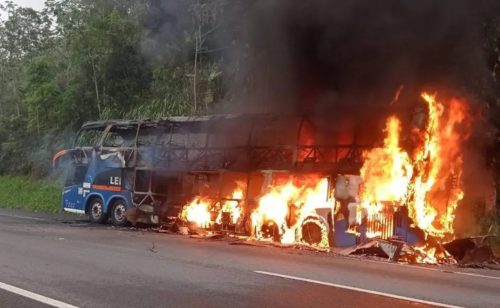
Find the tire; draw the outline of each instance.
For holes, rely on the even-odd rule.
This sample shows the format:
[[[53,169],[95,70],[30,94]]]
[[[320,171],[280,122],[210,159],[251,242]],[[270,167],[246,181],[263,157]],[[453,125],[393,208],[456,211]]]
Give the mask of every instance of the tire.
[[[127,220],[126,213],[127,207],[124,201],[122,200],[118,200],[113,203],[112,209],[110,213],[111,217],[111,221],[113,225],[118,227],[122,227],[126,226],[128,221]]]
[[[107,222],[108,215],[104,212],[104,206],[103,201],[99,198],[93,198],[90,202],[88,212],[90,220],[93,223],[103,224]]]

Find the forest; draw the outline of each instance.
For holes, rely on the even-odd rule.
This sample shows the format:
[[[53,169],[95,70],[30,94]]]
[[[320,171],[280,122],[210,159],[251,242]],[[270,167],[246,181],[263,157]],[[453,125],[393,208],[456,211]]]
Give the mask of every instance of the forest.
[[[368,1],[353,1],[330,10],[328,1],[310,1],[318,5],[285,3],[280,1],[201,0],[165,1],[155,0],[47,0],[43,12],[21,7],[8,0],[0,9],[0,175],[24,175],[33,178],[43,178],[50,174],[50,159],[55,152],[69,146],[74,135],[84,121],[104,119],[150,119],[180,115],[197,115],[238,110],[268,112],[275,101],[279,113],[285,109],[304,110],[293,105],[321,92],[327,98],[359,101],[359,107],[368,99],[388,102],[401,83],[406,89],[417,89],[424,81],[440,83],[445,77],[458,91],[474,98],[483,117],[488,137],[481,145],[485,166],[493,172],[497,189],[500,185],[500,11],[495,1],[478,1],[478,5],[465,1],[423,1],[417,5],[388,1],[388,5],[367,9]],[[388,17],[384,10],[390,6],[397,14]],[[354,87],[363,88],[362,95]]]
[[[3,12],[0,30],[0,174],[25,174],[37,177],[47,175],[50,171],[50,158],[56,150],[66,147],[81,124],[87,120],[126,118],[155,118],[174,115],[201,114],[222,98],[219,63],[222,56],[215,50],[209,50],[210,31],[216,27],[219,4],[213,3],[202,4],[194,2],[182,6],[189,15],[184,21],[176,21],[176,33],[169,37],[168,44],[160,46],[154,40],[147,40],[147,36],[158,30],[155,18],[165,18],[157,15],[154,1],[104,1],[72,0],[68,1],[47,1],[45,9],[40,12],[8,2],[1,8]],[[154,49],[165,49],[155,55]],[[145,49],[153,52],[148,54]]]

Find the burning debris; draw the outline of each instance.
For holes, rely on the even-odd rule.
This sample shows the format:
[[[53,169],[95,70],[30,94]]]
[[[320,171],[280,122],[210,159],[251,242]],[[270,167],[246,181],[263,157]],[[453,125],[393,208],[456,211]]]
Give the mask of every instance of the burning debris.
[[[223,200],[214,200],[214,198],[197,196],[188,204],[184,206],[180,215],[181,220],[186,222],[193,223],[195,228],[208,228],[225,231],[233,230],[240,220],[242,211],[241,204],[243,197],[243,191],[240,183],[237,188],[233,191],[232,196],[229,196]]]
[[[250,200],[244,196],[245,185],[239,184],[232,197],[219,201],[197,196],[182,209],[181,219],[194,224],[200,228],[213,228],[224,224],[246,226],[253,239],[290,244],[308,245],[320,248],[361,244],[353,253],[358,254],[373,254],[397,261],[424,263],[452,263],[463,260],[463,256],[455,252],[457,244],[453,244],[455,211],[464,196],[461,179],[463,159],[461,152],[462,143],[469,137],[470,123],[466,102],[458,99],[440,100],[437,95],[425,92],[421,95],[427,115],[407,128],[397,116],[391,116],[386,120],[384,145],[363,151],[360,175],[338,175],[333,186],[333,177],[324,175],[296,174],[275,175],[273,179],[266,178],[261,184],[260,193]],[[410,130],[410,138],[402,138],[403,129]],[[244,206],[252,203],[256,206]]]
[[[395,116],[388,119],[385,130],[386,136],[383,148],[376,148],[364,154],[365,162],[361,170],[361,176],[363,180],[360,209],[366,211],[369,215],[380,214],[387,205],[395,208],[394,213],[402,206],[408,207],[408,215],[412,222],[412,226],[424,231],[424,237],[418,240],[426,244],[429,235],[441,241],[453,239],[453,228],[454,214],[459,202],[463,197],[461,177],[462,167],[461,143],[468,138],[470,126],[468,122],[466,106],[465,102],[455,99],[443,102],[437,100],[437,96],[425,92],[421,95],[427,105],[427,116],[426,123],[421,127],[412,127],[412,133],[414,141],[411,153],[401,149],[401,123]],[[416,246],[417,250],[427,255],[422,261],[426,263],[436,261],[436,248],[425,245]],[[378,235],[375,229],[369,235]]]
[[[211,219],[210,201],[201,199],[202,198],[196,197],[191,203],[187,205],[183,208],[181,217],[189,222],[196,223],[196,225],[202,228],[205,228],[209,226]]]
[[[327,223],[316,211],[317,209],[328,208],[332,207],[327,199],[328,193],[328,183],[327,179],[308,178],[301,186],[290,181],[283,184],[270,187],[268,192],[263,195],[259,200],[258,207],[251,215],[253,234],[257,239],[263,239],[278,238],[279,242],[287,244],[304,242],[310,244],[315,244],[321,247],[329,247]],[[269,232],[271,229],[273,233]]]
[[[477,237],[473,237],[457,239],[443,245],[443,246],[455,259],[460,265],[470,265],[490,263],[500,264],[500,259],[496,258],[492,250],[493,242],[495,238],[492,236],[479,236]]]

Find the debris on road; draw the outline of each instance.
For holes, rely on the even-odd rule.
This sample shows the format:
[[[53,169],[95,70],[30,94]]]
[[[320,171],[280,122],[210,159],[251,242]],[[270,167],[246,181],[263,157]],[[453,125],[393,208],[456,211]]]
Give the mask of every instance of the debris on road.
[[[154,253],[157,253],[158,251],[156,248],[155,242],[152,242],[152,247],[148,250]]]
[[[393,239],[385,240],[378,238],[370,239],[350,250],[346,250],[343,254],[368,256],[391,260],[392,261],[412,264],[416,263],[439,264],[457,264],[461,266],[465,266],[476,267],[489,264],[492,265],[500,264],[499,259],[495,257],[489,244],[488,239],[494,238],[490,236],[480,236],[476,237],[457,239],[441,245],[440,243],[431,241],[425,247],[411,246],[402,241]],[[433,251],[432,258],[428,251]]]
[[[448,243],[444,244],[445,249],[455,258],[460,265],[467,265],[472,266],[480,264],[500,264],[500,260],[494,256],[491,245],[491,241],[495,238],[492,236],[476,236],[478,237],[473,237],[458,239],[452,241]]]
[[[347,254],[352,255],[360,255],[373,256],[381,258],[386,258],[392,261],[396,261],[399,260],[400,255],[405,244],[404,242],[395,240],[384,240],[376,238],[375,239],[371,239],[360,245],[356,247],[352,250],[347,252]]]

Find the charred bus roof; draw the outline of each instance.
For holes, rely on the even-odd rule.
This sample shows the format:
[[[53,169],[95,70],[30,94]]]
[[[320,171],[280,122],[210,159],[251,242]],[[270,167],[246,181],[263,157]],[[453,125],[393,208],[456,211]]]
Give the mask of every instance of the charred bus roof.
[[[251,114],[253,115],[245,114],[236,115],[228,114],[216,114],[218,115],[200,116],[183,116],[167,117],[155,120],[150,119],[140,120],[112,120],[90,121],[86,122],[82,125],[81,129],[97,128],[102,127],[106,127],[109,125],[136,125],[140,124],[151,125],[163,125],[173,123],[205,122],[212,121],[222,120],[239,119],[255,120],[260,119],[269,119],[278,118],[281,116],[269,114]]]
[[[155,120],[108,120],[88,122],[83,125],[80,132],[96,129],[107,133],[91,135],[88,139],[96,146],[103,145],[109,136],[126,132],[130,129],[135,139],[134,144],[141,147],[164,148],[165,153],[169,153],[163,161],[155,161],[141,158],[141,152],[137,157],[145,165],[160,168],[176,168],[183,170],[291,170],[297,169],[322,171],[329,170],[337,170],[341,165],[350,170],[357,170],[362,151],[371,146],[367,134],[356,132],[356,126],[347,126],[335,121],[321,121],[302,116],[287,116],[268,114],[257,114],[253,115],[221,115],[186,117],[172,117]],[[118,150],[132,149],[132,147],[108,145]],[[363,125],[363,131],[375,131],[371,125]],[[79,143],[75,139],[75,145]]]
[[[222,136],[228,141],[236,137],[246,140],[245,144],[252,144],[261,146],[301,144],[306,145],[349,145],[354,144],[367,146],[372,144],[374,139],[373,133],[380,130],[375,128],[377,124],[371,124],[366,119],[360,123],[347,123],[340,121],[332,121],[328,119],[321,119],[304,116],[299,116],[268,114],[218,114],[205,116],[184,116],[168,117],[155,120],[150,119],[140,120],[111,120],[93,121],[84,123],[80,130],[95,129],[105,129],[110,126],[122,126],[122,130],[129,126],[138,126],[142,128],[164,127],[168,129],[172,128],[175,132],[196,133],[203,132],[207,134]]]

